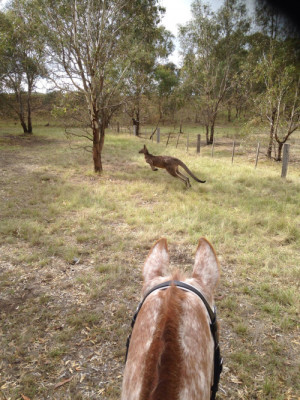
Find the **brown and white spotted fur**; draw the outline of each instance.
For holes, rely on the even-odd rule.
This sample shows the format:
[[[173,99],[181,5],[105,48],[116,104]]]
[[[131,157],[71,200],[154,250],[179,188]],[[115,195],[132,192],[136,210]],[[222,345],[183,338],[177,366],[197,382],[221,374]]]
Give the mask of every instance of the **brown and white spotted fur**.
[[[144,147],[138,152],[144,154],[146,162],[150,164],[152,171],[157,171],[159,168],[166,169],[169,174],[176,178],[180,179],[184,182],[187,187],[191,187],[191,185],[188,177],[187,177],[179,171],[179,166],[183,168],[194,180],[201,183],[205,183],[207,181],[203,181],[197,178],[182,161],[176,158],[168,156],[155,156],[150,154],[145,144]]]
[[[153,292],[146,299],[137,317],[132,334],[123,380],[121,400],[209,400],[213,378],[214,348],[214,343],[210,330],[210,323],[208,313],[201,299],[193,293],[184,291],[177,287],[172,286],[167,289]],[[172,276],[168,275],[169,256],[166,239],[161,238],[151,249],[145,263],[143,270],[143,296],[152,288],[158,284],[171,279],[180,280],[194,286],[203,293],[212,308],[213,304],[213,294],[219,279],[219,266],[215,252],[210,243],[204,238],[200,239],[196,253],[194,268],[190,278],[186,278],[179,272]]]

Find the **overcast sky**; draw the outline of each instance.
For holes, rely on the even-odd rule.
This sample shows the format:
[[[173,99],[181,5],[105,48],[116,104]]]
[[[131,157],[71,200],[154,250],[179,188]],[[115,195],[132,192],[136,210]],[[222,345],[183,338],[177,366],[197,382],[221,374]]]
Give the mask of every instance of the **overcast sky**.
[[[194,0],[159,0],[160,3],[166,10],[165,14],[162,20],[162,24],[166,27],[166,29],[172,32],[175,37],[178,33],[178,24],[182,25],[189,21],[192,17],[191,10],[191,4]],[[168,59],[173,62],[179,66],[180,64],[180,59],[178,53],[178,43],[175,41],[176,48],[172,55]],[[206,0],[205,2],[211,5],[212,10],[216,10],[223,4],[223,0]]]
[[[177,34],[177,24],[183,24],[191,19],[191,5],[194,0],[159,0],[161,5],[166,8],[166,12],[163,21],[163,25],[175,35]],[[216,10],[223,4],[223,0],[206,0],[205,2],[211,5],[212,10]]]

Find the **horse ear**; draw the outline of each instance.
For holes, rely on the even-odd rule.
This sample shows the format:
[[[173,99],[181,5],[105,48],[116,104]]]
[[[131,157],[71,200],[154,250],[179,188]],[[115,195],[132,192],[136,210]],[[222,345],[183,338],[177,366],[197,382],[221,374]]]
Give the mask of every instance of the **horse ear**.
[[[165,238],[161,238],[154,244],[149,253],[144,265],[143,270],[143,277],[146,284],[154,278],[163,276],[167,275],[167,272],[169,264],[169,254],[167,245],[167,241]]]
[[[203,287],[207,288],[210,293],[213,293],[218,284],[220,272],[219,271],[219,263],[214,249],[212,245],[204,237],[199,240],[197,251],[196,250],[195,262],[192,277],[197,280],[203,285]]]

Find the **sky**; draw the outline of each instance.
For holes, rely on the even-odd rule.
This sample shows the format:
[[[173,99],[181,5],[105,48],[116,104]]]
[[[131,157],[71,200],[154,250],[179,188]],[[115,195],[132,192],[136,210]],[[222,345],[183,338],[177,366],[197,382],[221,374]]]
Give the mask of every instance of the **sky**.
[[[166,11],[162,19],[162,24],[176,37],[178,33],[178,24],[183,25],[187,22],[192,19],[191,9],[191,5],[194,0],[159,0],[160,5],[164,7]],[[174,41],[175,47],[174,52],[169,56],[169,60],[174,63],[178,66],[180,66],[179,46],[177,40]],[[222,4],[224,0],[206,0],[206,3],[210,4],[213,11],[217,10]]]
[[[191,5],[194,0],[159,0],[159,2],[162,6],[166,8],[166,12],[163,18],[163,25],[175,35],[177,34],[177,28],[178,24],[184,24],[192,18],[191,9]],[[213,11],[217,10],[223,3],[223,0],[205,0],[211,7]]]

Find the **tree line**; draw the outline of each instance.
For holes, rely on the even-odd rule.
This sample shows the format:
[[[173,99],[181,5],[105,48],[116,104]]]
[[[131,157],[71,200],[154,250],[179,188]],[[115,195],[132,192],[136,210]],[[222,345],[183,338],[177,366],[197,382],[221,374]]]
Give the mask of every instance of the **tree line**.
[[[62,93],[53,108],[56,112],[74,120],[81,129],[71,133],[83,136],[89,141],[92,152],[95,172],[102,172],[102,155],[106,128],[115,114],[121,110],[129,116],[139,136],[140,125],[145,108],[145,99],[149,99],[157,109],[157,126],[167,115],[172,116],[188,105],[193,109],[199,123],[205,126],[207,144],[213,144],[216,121],[220,112],[226,110],[229,120],[247,110],[247,122],[250,127],[258,123],[262,125],[269,138],[268,157],[272,157],[276,143],[276,159],[280,160],[282,146],[299,126],[300,107],[299,92],[300,43],[298,30],[284,14],[264,0],[256,0],[254,18],[249,13],[244,0],[226,0],[216,12],[206,2],[195,0],[192,4],[192,19],[184,25],[179,26],[178,38],[182,62],[180,67],[168,62],[168,57],[174,49],[173,35],[160,24],[164,10],[157,0],[62,0],[12,0],[0,14],[0,105],[4,102],[11,107],[18,117],[25,133],[32,133],[32,107],[36,85],[42,79],[46,79],[53,89]]]

